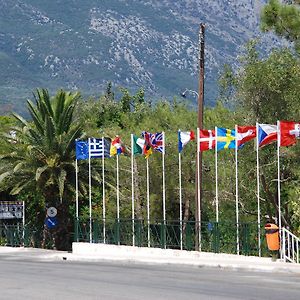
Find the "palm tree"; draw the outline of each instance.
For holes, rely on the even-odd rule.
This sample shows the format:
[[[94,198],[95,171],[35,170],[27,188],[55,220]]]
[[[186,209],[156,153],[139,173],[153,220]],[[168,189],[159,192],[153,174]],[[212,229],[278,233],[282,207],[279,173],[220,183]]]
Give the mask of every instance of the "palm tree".
[[[75,140],[82,138],[83,133],[82,125],[74,119],[74,111],[80,97],[79,93],[66,92],[62,90],[58,91],[56,95],[51,98],[47,90],[43,89],[38,89],[34,95],[35,104],[29,100],[27,101],[28,109],[32,119],[29,123],[19,115],[15,114],[14,115],[20,125],[14,128],[16,133],[14,137],[8,134],[6,136],[6,141],[9,146],[8,151],[4,155],[0,156],[0,183],[2,187],[9,188],[11,194],[18,194],[24,190],[39,190],[44,197],[46,207],[55,206],[58,210],[57,218],[58,224],[52,231],[56,249],[67,249],[70,245],[70,240],[68,237],[69,227],[72,219],[69,214],[69,205],[71,204],[74,193],[74,180],[75,176],[74,153],[74,148]],[[85,187],[83,183],[81,187],[84,191]]]

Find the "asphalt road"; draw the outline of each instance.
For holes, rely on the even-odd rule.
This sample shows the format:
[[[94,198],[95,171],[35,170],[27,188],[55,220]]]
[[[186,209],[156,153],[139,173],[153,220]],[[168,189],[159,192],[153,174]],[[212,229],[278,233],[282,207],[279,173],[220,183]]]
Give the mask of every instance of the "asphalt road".
[[[45,299],[65,300],[72,299],[128,299],[132,300],[137,299],[141,300],[156,299],[181,299],[203,299],[207,300],[222,299],[232,300],[237,299],[266,299],[300,300],[300,275],[284,273],[273,274],[266,272],[252,272],[191,267],[187,266],[165,265],[147,265],[127,263],[103,262],[55,261],[41,261],[34,257],[19,257],[12,254],[0,254],[0,299],[6,300]]]

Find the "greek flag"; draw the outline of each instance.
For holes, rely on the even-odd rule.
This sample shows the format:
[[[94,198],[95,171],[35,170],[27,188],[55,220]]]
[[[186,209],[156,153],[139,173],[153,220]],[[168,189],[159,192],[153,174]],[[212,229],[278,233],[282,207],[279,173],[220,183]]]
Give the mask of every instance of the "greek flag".
[[[109,140],[105,138],[89,138],[89,142],[88,140],[89,146],[89,157],[92,158],[101,158],[104,156],[105,158],[109,158],[110,156],[110,140]]]

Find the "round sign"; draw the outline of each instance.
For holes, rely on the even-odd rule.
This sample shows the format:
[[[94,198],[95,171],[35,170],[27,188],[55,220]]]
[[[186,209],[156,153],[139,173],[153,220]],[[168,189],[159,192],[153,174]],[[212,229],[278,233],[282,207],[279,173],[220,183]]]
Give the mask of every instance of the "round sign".
[[[58,223],[56,218],[54,217],[47,217],[45,220],[45,225],[50,229],[54,228],[57,224]]]
[[[57,214],[57,209],[55,207],[51,207],[47,209],[47,217],[48,215],[51,219],[51,217],[55,217]]]

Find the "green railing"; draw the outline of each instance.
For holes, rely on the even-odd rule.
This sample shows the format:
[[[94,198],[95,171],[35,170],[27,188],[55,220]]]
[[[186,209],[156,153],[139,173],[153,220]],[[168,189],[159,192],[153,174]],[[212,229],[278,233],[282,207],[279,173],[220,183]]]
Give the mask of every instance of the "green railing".
[[[0,245],[3,246],[19,247],[19,246],[39,248],[42,246],[43,234],[43,228],[39,229],[32,228],[28,226],[23,227],[21,224],[12,225],[8,225],[0,224]],[[47,242],[44,246],[51,248],[48,244]]]
[[[181,235],[182,237],[182,249],[187,250],[194,250],[197,244],[198,236],[195,230],[196,226],[195,222],[191,221],[187,222],[182,222],[182,226],[178,221],[151,221],[149,225],[147,221],[135,219],[134,221],[126,219],[112,220],[92,220],[92,239],[90,242],[90,235],[89,220],[79,219],[75,221],[74,241],[126,245],[133,245],[143,247],[156,247],[172,249],[181,249]],[[237,253],[237,249],[236,224],[225,222],[220,223],[212,222],[201,222],[201,251],[220,253]],[[258,228],[257,223],[239,223],[239,253],[246,255],[258,255]],[[264,239],[264,230],[261,229],[261,249],[263,256],[268,253]]]
[[[108,219],[103,222],[103,220],[92,220],[92,238],[91,242],[121,245],[133,245],[141,247],[149,247],[175,249],[181,249],[181,243],[183,250],[195,250],[198,240],[198,236],[196,230],[196,223],[192,221],[179,223],[178,221],[152,221],[148,224],[145,220],[118,219],[120,220]],[[236,234],[236,224],[225,222],[201,222],[201,251],[220,253],[237,253]],[[51,248],[54,241],[48,238],[43,245],[43,228],[37,229],[27,226],[23,229],[22,225],[2,225],[0,227],[0,245],[12,246],[41,247]],[[256,223],[239,223],[239,253],[246,255],[258,255],[258,229]],[[89,220],[79,219],[75,220],[74,241],[86,242],[90,242],[90,235]],[[263,256],[269,254],[264,239],[264,230],[261,228],[261,251]]]

